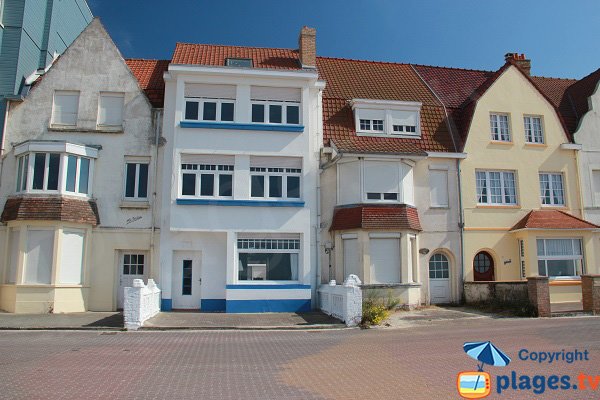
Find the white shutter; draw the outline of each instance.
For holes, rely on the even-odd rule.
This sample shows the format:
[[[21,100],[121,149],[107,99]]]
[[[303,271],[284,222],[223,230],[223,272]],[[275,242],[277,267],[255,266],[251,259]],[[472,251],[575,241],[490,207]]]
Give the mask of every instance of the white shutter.
[[[230,155],[208,154],[181,154],[181,164],[203,164],[226,165],[234,165],[234,156]]]
[[[445,170],[430,170],[430,199],[432,207],[448,207],[448,172]]]
[[[392,124],[393,125],[417,126],[417,112],[411,111],[403,111],[393,110],[389,112],[391,112]]]
[[[61,255],[59,277],[59,283],[64,284],[82,284],[83,273],[84,237],[84,231],[78,230],[65,230],[62,235],[61,248]]]
[[[272,87],[252,86],[251,89],[251,100],[261,100],[282,101],[297,102],[301,102],[301,94],[300,89],[296,88],[276,88]]]
[[[358,112],[358,119],[380,120],[384,120],[385,118],[385,111],[383,110],[369,109],[359,109]]]
[[[79,92],[73,92],[57,91],[54,96],[53,119],[52,117],[53,124],[64,125],[77,125],[77,120],[79,97]]]
[[[8,272],[6,278],[6,283],[11,284],[16,283],[17,273],[17,267],[19,252],[19,241],[20,231],[11,228],[9,237],[10,245],[9,249]]]
[[[196,83],[186,83],[184,92],[186,97],[206,98],[223,99],[236,99],[236,86],[234,85],[205,84]]]
[[[371,237],[370,242],[371,277],[371,284],[398,283],[400,282],[400,240],[393,238],[386,239],[382,238],[372,239]]]
[[[29,230],[27,237],[27,251],[26,255],[27,261],[24,275],[24,283],[29,284],[50,284],[53,258],[54,242],[54,230]]]
[[[363,281],[363,273],[361,269],[360,257],[358,244],[358,240],[359,239],[355,238],[343,239],[343,256],[344,272],[343,281],[351,274],[358,276]]]
[[[121,126],[123,118],[124,96],[123,94],[100,94],[98,125],[115,126]]]
[[[378,193],[395,192],[400,193],[399,187],[400,177],[399,164],[395,162],[365,161],[364,164],[364,184],[366,192]]]
[[[600,205],[600,170],[593,170],[591,171],[592,177],[592,183],[593,197],[594,205],[597,205],[596,206]]]
[[[288,157],[252,156],[250,162],[251,167],[280,168],[287,168],[302,169],[302,158],[296,157]]]

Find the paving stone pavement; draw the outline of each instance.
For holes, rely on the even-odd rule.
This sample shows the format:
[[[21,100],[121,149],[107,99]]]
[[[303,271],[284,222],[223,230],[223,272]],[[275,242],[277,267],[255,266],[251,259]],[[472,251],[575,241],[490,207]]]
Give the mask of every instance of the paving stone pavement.
[[[241,331],[100,332],[0,331],[0,399],[265,399],[457,399],[455,381],[457,372],[476,369],[476,362],[461,351],[463,342],[490,340],[513,358],[512,364],[504,368],[486,367],[493,376],[515,370],[518,374],[568,374],[574,377],[581,372],[600,375],[600,319],[594,317],[549,319],[471,319],[437,320],[410,328],[383,330]],[[523,348],[540,351],[557,351],[576,348],[590,351],[591,361],[569,364],[564,362],[551,366],[518,360],[517,353]],[[600,387],[597,391],[548,391],[537,397],[532,392],[510,390],[499,396],[494,392],[488,399],[600,399]]]

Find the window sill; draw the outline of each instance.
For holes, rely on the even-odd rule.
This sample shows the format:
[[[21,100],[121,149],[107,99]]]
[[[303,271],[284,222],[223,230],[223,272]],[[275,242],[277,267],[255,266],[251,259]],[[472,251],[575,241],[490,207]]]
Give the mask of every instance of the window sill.
[[[119,207],[123,209],[147,209],[151,206],[150,205],[148,201],[137,201],[123,200],[120,205]]]
[[[420,133],[410,134],[390,134],[383,132],[373,132],[357,131],[357,136],[374,137],[388,138],[411,139],[421,139],[421,135]]]
[[[428,208],[435,210],[448,210],[451,208],[448,206],[431,206]]]
[[[111,129],[98,127],[97,129],[84,128],[76,126],[58,125],[51,125],[48,129],[49,132],[66,132],[89,133],[110,133],[115,134],[124,133],[123,128],[121,127],[117,129]]]
[[[540,148],[544,148],[548,147],[547,144],[543,143],[533,143],[525,142],[525,147]]]
[[[541,205],[542,210],[543,209],[556,210],[568,210],[569,208],[563,205],[562,206],[552,205]]]
[[[262,131],[298,132],[304,132],[304,125],[271,124],[255,123],[244,123],[220,122],[180,121],[180,128],[205,128],[216,129],[239,130]]]
[[[514,142],[510,141],[502,141],[492,140],[491,139],[490,144],[495,145],[511,146],[514,145]]]
[[[481,209],[519,209],[522,207],[519,205],[483,205],[479,204],[475,207]]]
[[[581,284],[581,279],[578,277],[565,277],[563,278],[559,277],[551,278],[553,277],[549,278],[549,285],[552,286],[580,286]]]
[[[305,203],[304,201],[288,201],[266,200],[237,200],[207,199],[184,199],[180,198],[176,200],[176,204],[181,205],[204,205],[227,206],[235,206],[266,207],[294,207],[299,208],[304,207]]]

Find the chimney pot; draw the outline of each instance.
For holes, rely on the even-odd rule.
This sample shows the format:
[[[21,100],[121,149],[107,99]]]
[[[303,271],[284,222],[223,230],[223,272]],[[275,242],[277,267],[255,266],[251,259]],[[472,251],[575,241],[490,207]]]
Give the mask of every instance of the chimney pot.
[[[518,54],[520,53],[505,53],[505,62],[511,62],[522,70],[526,74],[529,76],[531,75],[531,60],[526,58],[526,56],[524,53]]]
[[[300,30],[299,41],[299,54],[300,62],[303,68],[316,68],[316,29],[305,26]]]

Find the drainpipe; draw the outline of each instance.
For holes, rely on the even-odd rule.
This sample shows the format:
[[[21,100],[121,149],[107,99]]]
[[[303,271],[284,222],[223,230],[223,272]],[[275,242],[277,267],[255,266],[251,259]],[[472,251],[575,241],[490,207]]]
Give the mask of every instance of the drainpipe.
[[[7,124],[8,119],[9,115],[10,101],[5,98],[6,103],[6,107],[5,112],[4,121],[1,133],[2,137],[0,143],[0,188],[2,184],[3,163],[5,158],[5,143]]]
[[[155,206],[157,199],[158,168],[158,159],[160,135],[160,127],[162,122],[161,113],[155,108],[153,119],[155,139],[154,149],[153,172],[154,170],[152,201],[150,205],[151,217],[151,226],[150,249],[150,264],[154,272],[155,270],[155,237],[156,229]]]
[[[464,267],[465,263],[464,254],[464,225],[465,227],[464,219],[463,206],[462,195],[461,172],[460,163],[462,159],[456,159],[457,167],[458,190],[459,208],[459,224],[458,224],[460,231],[460,268],[458,268],[459,274],[459,283],[458,298],[462,300],[463,296],[464,278]]]

